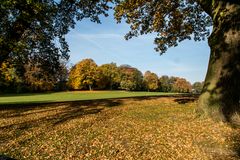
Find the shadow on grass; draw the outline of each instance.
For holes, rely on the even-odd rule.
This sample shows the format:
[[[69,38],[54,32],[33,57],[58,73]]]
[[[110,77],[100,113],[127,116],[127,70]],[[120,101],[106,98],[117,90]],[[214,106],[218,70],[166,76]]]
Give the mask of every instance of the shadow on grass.
[[[184,98],[178,98],[173,101],[177,102],[179,104],[184,104],[191,103],[197,100],[197,98],[193,97],[188,97]]]
[[[4,155],[0,155],[0,160],[17,160]]]
[[[199,95],[193,94],[173,94],[171,95],[165,95],[149,96],[141,96],[135,97],[121,98],[118,99],[130,99],[134,101],[150,100],[152,100],[162,98],[174,98],[174,101],[179,103],[180,104],[186,104],[182,102],[184,102],[188,103],[193,102],[199,98]],[[193,101],[190,101],[191,100]]]
[[[233,146],[232,149],[237,155],[239,159],[240,157],[240,129],[238,133],[237,131],[234,135],[231,136],[230,141],[233,142]]]
[[[7,143],[14,139],[18,139],[17,138],[35,130],[41,130],[41,132],[44,132],[50,128],[66,123],[77,118],[81,118],[88,115],[96,114],[100,112],[105,108],[110,107],[114,107],[118,106],[122,104],[122,100],[97,100],[93,101],[84,101],[63,103],[45,104],[37,105],[37,104],[25,106],[26,105],[13,105],[6,107],[0,107],[0,121],[3,123],[0,123],[0,143]],[[82,124],[81,129],[85,129],[92,126],[94,122],[90,122]]]
[[[3,120],[11,118],[12,119],[18,118],[19,119],[24,119],[24,117],[31,116],[35,115],[40,117],[29,119],[26,118],[23,122],[19,121],[19,122],[2,125],[0,129],[13,129],[18,130],[18,129],[22,130],[37,127],[39,127],[44,124],[51,125],[55,125],[63,123],[67,121],[87,115],[92,114],[96,114],[100,112],[107,107],[114,107],[118,106],[122,104],[124,100],[129,99],[134,101],[151,100],[161,98],[158,96],[151,97],[135,97],[116,99],[89,100],[79,101],[51,103],[37,104],[14,104],[0,105],[0,120]],[[170,96],[160,96],[163,97],[184,97],[183,95],[172,95]],[[49,112],[54,113],[55,114],[49,114]],[[189,95],[184,98],[188,97],[189,99]]]
[[[47,112],[58,110],[59,106],[66,106],[64,110],[60,113],[52,116],[57,117],[59,117],[59,119],[68,119],[72,117],[73,118],[76,116],[88,114],[93,114],[97,113],[101,111],[98,107],[98,106],[109,107],[113,107],[121,105],[124,100],[140,101],[145,100],[152,100],[167,97],[171,98],[175,98],[175,100],[174,101],[180,104],[183,104],[195,101],[198,97],[195,95],[191,95],[188,94],[184,95],[174,95],[152,96],[144,96],[138,97],[120,98],[109,99],[83,100],[78,101],[62,102],[55,102],[47,101],[35,103],[11,104],[0,105],[0,119],[8,118],[12,118],[22,116]]]
[[[113,107],[121,105],[121,100],[97,100],[93,101],[89,101],[67,102],[61,103],[39,104],[35,104],[29,105],[31,104],[23,105],[14,105],[0,106],[0,119],[14,118],[18,118],[31,115],[35,115],[40,114],[44,115],[46,114],[46,116],[41,116],[41,118],[37,118],[36,120],[27,121],[20,123],[13,124],[0,127],[0,129],[6,129],[11,128],[18,129],[22,129],[40,126],[41,124],[46,123],[50,125],[54,125],[62,123],[66,121],[86,115],[99,113],[100,111],[104,109],[104,107]],[[49,115],[47,113],[50,112],[55,112],[55,114]],[[62,109],[61,106],[65,106]],[[103,107],[98,107],[101,106]]]

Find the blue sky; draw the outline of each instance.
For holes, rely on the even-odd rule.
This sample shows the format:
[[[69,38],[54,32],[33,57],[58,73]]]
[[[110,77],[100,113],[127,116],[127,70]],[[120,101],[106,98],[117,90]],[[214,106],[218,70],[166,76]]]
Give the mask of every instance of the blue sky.
[[[123,36],[129,31],[129,25],[123,22],[117,25],[111,14],[108,18],[101,18],[102,24],[91,23],[88,19],[77,23],[76,27],[66,36],[70,49],[70,64],[74,64],[86,58],[91,58],[99,65],[114,62],[118,65],[127,64],[137,68],[144,73],[145,71],[149,70],[155,73],[159,76],[166,75],[173,76],[177,76],[185,78],[192,83],[196,81],[203,81],[206,74],[210,50],[206,41],[198,42],[187,40],[181,43],[176,47],[168,49],[168,50],[164,55],[160,56],[159,53],[154,50],[154,35],[152,34],[137,37],[126,41]]]

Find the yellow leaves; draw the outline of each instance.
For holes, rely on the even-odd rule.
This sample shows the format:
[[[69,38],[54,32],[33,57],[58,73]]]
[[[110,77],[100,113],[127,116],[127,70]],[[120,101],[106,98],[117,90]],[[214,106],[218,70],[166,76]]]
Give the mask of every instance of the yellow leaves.
[[[83,88],[87,89],[87,87],[95,84],[99,76],[98,73],[98,69],[96,63],[91,59],[84,59],[78,63],[70,70],[69,79],[69,83],[68,83],[71,88],[76,89],[83,89]]]
[[[149,90],[153,91],[158,89],[159,88],[158,77],[155,73],[150,73],[152,72],[148,71],[146,73],[145,71],[144,77],[144,81],[147,88]]]
[[[32,3],[32,0],[26,0],[26,1],[28,5]]]
[[[13,65],[8,62],[3,62],[1,67],[0,70],[0,78],[2,78],[6,83],[10,83],[14,81],[14,80],[18,81],[18,77],[17,76],[16,71]]]

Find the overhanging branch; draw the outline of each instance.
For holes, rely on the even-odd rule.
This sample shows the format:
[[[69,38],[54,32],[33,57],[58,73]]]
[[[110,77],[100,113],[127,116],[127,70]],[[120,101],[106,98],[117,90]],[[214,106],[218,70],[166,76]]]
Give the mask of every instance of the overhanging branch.
[[[213,0],[196,0],[197,3],[200,4],[200,5],[205,12],[210,16],[212,17],[212,6]]]

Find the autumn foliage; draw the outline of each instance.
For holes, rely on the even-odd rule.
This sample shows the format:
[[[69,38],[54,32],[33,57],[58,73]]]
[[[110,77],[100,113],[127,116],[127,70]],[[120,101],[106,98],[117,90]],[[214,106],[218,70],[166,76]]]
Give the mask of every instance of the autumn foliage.
[[[118,67],[115,63],[105,64],[99,66],[91,59],[84,59],[79,62],[70,69],[70,72],[68,82],[69,87],[74,90],[85,89],[93,90],[94,89],[102,89],[100,90],[108,89],[112,90],[113,89],[118,90],[116,89],[131,91],[151,91],[172,92],[187,93],[192,92],[192,86],[190,82],[183,78],[176,77],[172,77],[164,76],[158,77],[158,75],[147,70],[144,75],[138,69],[128,65],[121,65]]]
[[[69,83],[68,81],[69,86],[73,89],[84,89],[89,88],[89,90],[92,90],[93,86],[95,86],[97,82],[98,80],[99,82],[99,77],[100,75],[98,74],[99,70],[97,67],[97,64],[91,59],[85,59],[75,65],[75,67],[74,65],[70,71],[69,78]]]
[[[99,66],[91,59],[84,59],[69,69],[65,63],[59,64],[59,67],[51,69],[51,65],[36,62],[30,59],[27,63],[20,67],[9,61],[3,63],[0,68],[0,85],[1,89],[0,92],[38,92],[45,91],[74,90],[115,90],[138,91],[168,92],[183,93],[201,93],[203,83],[199,82],[195,82],[192,87],[190,82],[183,78],[163,75],[159,77],[157,74],[147,70],[143,75],[141,71],[129,65],[121,65],[119,66],[115,63],[103,64]]]

